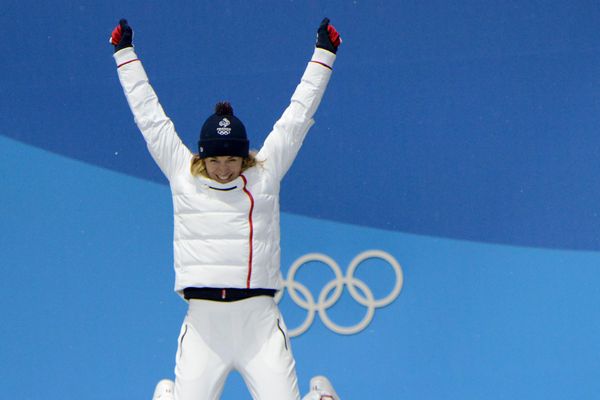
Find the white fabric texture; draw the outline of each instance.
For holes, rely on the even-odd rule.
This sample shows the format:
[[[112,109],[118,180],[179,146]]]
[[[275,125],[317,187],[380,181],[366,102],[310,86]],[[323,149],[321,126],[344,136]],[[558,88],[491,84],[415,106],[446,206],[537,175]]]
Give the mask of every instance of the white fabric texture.
[[[220,302],[204,300],[190,300],[188,312],[181,329],[176,360],[175,400],[215,400],[220,398],[228,373],[235,369],[241,374],[253,398],[257,400],[300,400],[294,360],[285,324],[273,299],[267,296],[260,296],[234,302]]]
[[[281,289],[280,263],[279,196],[280,182],[295,158],[308,130],[314,122],[312,118],[320,102],[330,77],[335,55],[323,49],[316,49],[291,99],[290,103],[267,137],[257,156],[261,164],[247,170],[233,182],[223,185],[209,179],[191,176],[190,167],[193,154],[181,141],[172,122],[163,110],[143,68],[133,48],[126,48],[115,53],[120,81],[137,124],[143,135],[152,156],[169,181],[173,197],[174,217],[174,249],[175,289],[180,295],[185,287],[246,288]]]

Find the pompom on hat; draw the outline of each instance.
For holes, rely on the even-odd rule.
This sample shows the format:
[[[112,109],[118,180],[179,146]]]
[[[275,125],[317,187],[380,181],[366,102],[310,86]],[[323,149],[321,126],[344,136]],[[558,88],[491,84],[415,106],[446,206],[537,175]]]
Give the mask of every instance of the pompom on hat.
[[[218,102],[215,107],[215,113],[206,119],[202,127],[198,144],[199,156],[201,158],[221,156],[237,156],[245,158],[249,156],[249,143],[244,125],[234,114],[231,104],[227,102]]]

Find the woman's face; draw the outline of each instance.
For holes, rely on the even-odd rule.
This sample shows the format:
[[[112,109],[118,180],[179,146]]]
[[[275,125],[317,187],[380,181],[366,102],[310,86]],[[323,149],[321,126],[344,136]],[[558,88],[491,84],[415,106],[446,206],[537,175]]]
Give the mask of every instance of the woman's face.
[[[215,157],[208,157],[204,160],[206,171],[210,179],[214,180],[220,183],[227,183],[232,181],[239,177],[242,171],[243,157],[225,156],[217,156]]]

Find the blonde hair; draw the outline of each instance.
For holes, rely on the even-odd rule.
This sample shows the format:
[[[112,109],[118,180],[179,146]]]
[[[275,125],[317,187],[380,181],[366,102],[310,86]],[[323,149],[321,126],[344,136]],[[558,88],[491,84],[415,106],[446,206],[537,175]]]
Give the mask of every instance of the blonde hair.
[[[191,162],[190,171],[193,176],[200,176],[204,177],[209,178],[206,169],[204,158],[200,158],[199,154],[194,154]],[[250,168],[260,164],[256,158],[257,151],[250,151],[248,157],[244,158],[242,162],[242,172],[243,172]]]

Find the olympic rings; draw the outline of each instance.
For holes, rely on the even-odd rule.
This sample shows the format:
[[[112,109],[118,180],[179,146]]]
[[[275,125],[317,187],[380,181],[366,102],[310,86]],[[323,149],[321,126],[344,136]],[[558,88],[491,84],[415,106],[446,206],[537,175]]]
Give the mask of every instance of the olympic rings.
[[[287,279],[283,279],[283,289],[275,296],[278,303],[283,296],[285,289],[287,289],[290,297],[295,304],[307,311],[306,317],[300,325],[288,332],[291,337],[300,335],[307,331],[312,324],[317,311],[324,325],[334,332],[345,335],[355,334],[366,328],[373,319],[376,308],[385,307],[397,298],[403,286],[403,275],[402,268],[395,258],[388,253],[380,250],[368,250],[357,255],[350,263],[345,276],[343,275],[340,266],[330,257],[320,253],[309,253],[297,259],[291,266],[288,272]],[[387,262],[394,270],[396,281],[392,291],[386,296],[380,299],[375,299],[371,290],[365,283],[353,276],[361,263],[370,258],[378,258]],[[335,323],[329,318],[327,311],[338,301],[342,294],[344,286],[348,287],[349,292],[353,299],[367,308],[363,319],[353,326],[342,326]],[[312,294],[307,287],[295,280],[296,274],[302,265],[315,261],[320,262],[328,266],[336,276],[322,288],[316,303]]]

